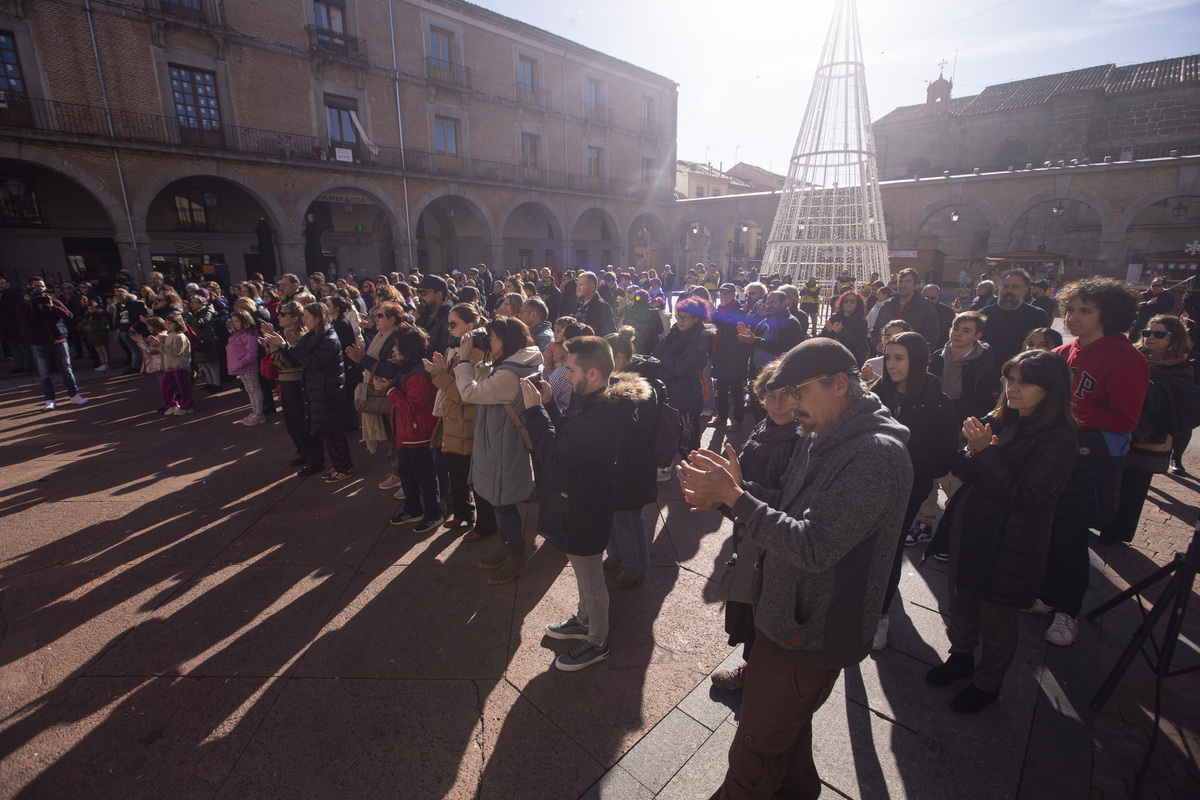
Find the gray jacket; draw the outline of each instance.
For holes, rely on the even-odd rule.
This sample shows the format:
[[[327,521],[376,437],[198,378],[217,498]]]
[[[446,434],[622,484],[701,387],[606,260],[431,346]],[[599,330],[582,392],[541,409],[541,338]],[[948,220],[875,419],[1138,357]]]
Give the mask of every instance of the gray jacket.
[[[519,383],[520,377],[530,377],[538,371],[542,363],[542,355],[535,345],[519,350],[496,367],[480,364],[473,370],[467,361],[460,362],[454,369],[456,383],[463,403],[476,405],[470,476],[473,490],[494,506],[524,502],[534,490],[534,484],[530,454],[504,406],[512,406],[518,419],[522,418],[524,406]]]
[[[851,406],[824,434],[803,437],[783,477],[781,490],[767,490],[749,481],[732,510],[737,521],[745,525],[751,540],[765,551],[762,593],[754,615],[757,629],[788,659],[812,669],[833,670],[857,664],[869,653],[914,476],[907,448],[908,430],[894,420],[876,396],[868,394]],[[808,480],[810,465],[819,462],[819,473]]]

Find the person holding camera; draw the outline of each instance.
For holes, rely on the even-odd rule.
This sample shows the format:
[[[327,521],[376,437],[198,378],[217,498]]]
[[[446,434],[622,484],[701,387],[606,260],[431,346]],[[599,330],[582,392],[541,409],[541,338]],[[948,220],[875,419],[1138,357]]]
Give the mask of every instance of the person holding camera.
[[[70,402],[77,405],[84,405],[88,401],[79,393],[72,369],[67,341],[67,320],[72,319],[72,314],[62,302],[47,292],[43,278],[33,278],[28,282],[23,302],[18,308],[18,323],[21,330],[25,331],[40,375],[40,382],[45,401],[44,411],[56,409],[54,385],[51,375],[57,365]]]

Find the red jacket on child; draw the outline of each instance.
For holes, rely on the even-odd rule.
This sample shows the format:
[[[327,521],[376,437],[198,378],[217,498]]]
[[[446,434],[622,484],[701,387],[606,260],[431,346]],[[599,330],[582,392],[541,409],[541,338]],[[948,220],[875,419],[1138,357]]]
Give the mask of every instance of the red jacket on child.
[[[393,422],[397,447],[404,448],[429,447],[437,419],[433,414],[436,391],[430,376],[421,363],[417,362],[414,366],[399,375],[386,394],[393,407]]]

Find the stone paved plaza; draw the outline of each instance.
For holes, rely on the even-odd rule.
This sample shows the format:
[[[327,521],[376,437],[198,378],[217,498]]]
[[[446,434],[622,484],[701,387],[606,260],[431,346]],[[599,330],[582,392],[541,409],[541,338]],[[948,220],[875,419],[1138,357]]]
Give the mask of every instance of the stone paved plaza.
[[[565,644],[542,636],[543,626],[571,614],[576,588],[565,558],[551,547],[537,549],[525,574],[507,586],[489,587],[474,562],[491,543],[467,543],[444,529],[423,539],[387,520],[398,504],[377,487],[387,460],[355,445],[355,479],[333,486],[292,477],[290,446],[280,420],[249,430],[231,424],[246,412],[243,393],[200,397],[193,417],[159,417],[156,381],[148,377],[106,378],[79,373],[89,405],[44,412],[34,380],[0,380],[0,795],[6,798],[331,798],[706,798],[720,782],[737,717],[737,697],[711,689],[708,674],[738,657],[726,643],[714,577],[724,559],[730,525],[714,513],[691,513],[671,482],[645,514],[653,529],[651,574],[643,587],[612,592],[612,657],[580,673],[559,673],[550,663]],[[1022,617],[1020,647],[1000,701],[975,718],[949,712],[950,691],[928,689],[922,675],[944,652],[945,567],[905,565],[889,648],[845,673],[815,722],[815,756],[830,797],[858,798],[1127,798],[1147,741],[1154,685],[1145,663],[1136,662],[1102,713],[1093,714],[1088,701],[1138,621],[1133,603],[1081,627],[1081,643],[1063,650],[1044,643],[1045,618]],[[1200,480],[1158,476],[1134,547],[1094,547],[1090,608],[1172,558],[1192,537]],[[1143,797],[1200,797],[1200,678],[1193,674],[1166,683],[1164,728]],[[1199,662],[1200,612],[1194,603],[1176,663]],[[532,537],[537,511],[527,506],[527,536]],[[1193,449],[1185,462],[1200,475],[1200,458]]]

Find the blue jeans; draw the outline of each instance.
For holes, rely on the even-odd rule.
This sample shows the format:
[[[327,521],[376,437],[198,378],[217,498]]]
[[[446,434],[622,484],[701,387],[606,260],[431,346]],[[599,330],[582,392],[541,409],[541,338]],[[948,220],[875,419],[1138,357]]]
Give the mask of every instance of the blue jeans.
[[[130,368],[140,370],[142,361],[142,355],[141,350],[134,339],[131,331],[122,331],[117,334],[121,341],[125,343],[129,350],[131,359]]]
[[[68,347],[66,342],[46,346],[32,345],[31,349],[40,375],[40,383],[44,397],[47,402],[53,401],[55,396],[53,381],[51,375],[55,368],[56,360],[68,397],[76,396],[78,390],[75,378],[73,374]]]
[[[637,510],[618,510],[614,512],[609,541],[607,549],[610,556],[622,560],[621,570],[628,574],[643,575],[648,572],[649,562],[648,541],[641,509]]]
[[[523,545],[523,523],[516,503],[508,505],[498,505],[494,507],[499,527],[504,535],[506,544],[513,547]]]

